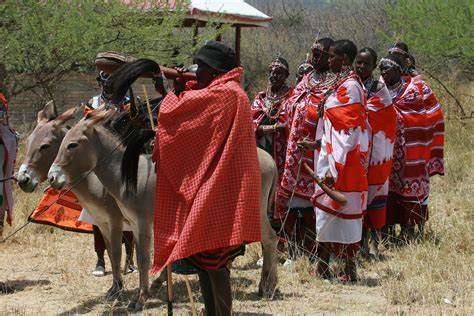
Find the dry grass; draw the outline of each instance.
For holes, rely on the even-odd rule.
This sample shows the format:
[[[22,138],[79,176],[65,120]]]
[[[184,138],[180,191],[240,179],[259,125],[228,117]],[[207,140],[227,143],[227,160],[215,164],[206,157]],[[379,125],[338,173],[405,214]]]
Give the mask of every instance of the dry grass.
[[[472,198],[474,178],[472,170],[474,141],[474,121],[462,123],[453,120],[447,123],[446,161],[447,175],[433,180],[430,207],[431,215],[425,238],[401,248],[383,250],[383,260],[379,262],[360,262],[359,273],[362,281],[354,285],[331,284],[311,277],[307,274],[308,264],[305,260],[300,260],[291,268],[279,267],[279,293],[274,300],[260,300],[256,294],[260,270],[254,264],[260,253],[257,245],[250,246],[246,256],[237,260],[233,272],[234,309],[236,313],[249,314],[380,314],[474,314],[474,288],[473,276],[474,244],[472,240],[474,219],[474,203]],[[100,314],[125,313],[126,305],[138,283],[138,274],[125,275],[126,293],[121,301],[113,303],[105,303],[103,297],[111,282],[111,274],[103,278],[95,278],[90,273],[95,263],[92,236],[67,232],[35,224],[30,224],[4,244],[0,244],[0,280],[7,281],[18,289],[14,294],[1,295],[0,314],[13,314],[28,315],[32,314],[85,313]],[[28,195],[16,189],[16,218],[14,226],[6,229],[6,236],[24,223],[27,217],[39,200],[40,193]],[[183,276],[177,276],[175,280],[176,302],[174,306],[176,314],[190,314],[190,306],[186,293]],[[164,314],[166,310],[165,289],[155,289],[144,315]],[[198,304],[198,310],[203,308],[196,277],[191,277],[194,297]]]

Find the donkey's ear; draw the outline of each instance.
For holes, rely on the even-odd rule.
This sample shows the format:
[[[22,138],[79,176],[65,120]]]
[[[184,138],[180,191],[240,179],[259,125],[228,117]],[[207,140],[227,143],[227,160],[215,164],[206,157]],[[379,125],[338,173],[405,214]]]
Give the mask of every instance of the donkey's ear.
[[[86,114],[85,118],[84,119],[87,123],[88,124],[96,125],[101,123],[105,121],[114,115],[116,111],[115,109],[109,109],[104,106],[102,106],[97,109]]]
[[[75,117],[78,112],[82,112],[84,107],[82,104],[81,106],[77,106],[69,109],[63,113],[58,117],[55,119],[55,123],[59,124],[57,125],[62,125],[66,122],[75,118]]]
[[[57,114],[57,110],[53,100],[47,102],[43,109],[38,112],[37,117],[37,121],[38,123],[43,122],[47,122],[53,120],[58,116]]]

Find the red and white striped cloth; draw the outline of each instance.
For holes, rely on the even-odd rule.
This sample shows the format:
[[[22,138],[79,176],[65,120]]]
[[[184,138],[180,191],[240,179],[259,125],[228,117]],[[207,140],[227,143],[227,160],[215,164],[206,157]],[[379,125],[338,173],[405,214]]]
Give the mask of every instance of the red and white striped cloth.
[[[313,202],[316,207],[316,221],[317,241],[322,242],[331,242],[349,244],[360,241],[362,233],[362,217],[367,205],[367,195],[368,185],[366,169],[368,165],[368,140],[367,121],[365,105],[366,97],[362,85],[358,76],[352,73],[339,82],[333,93],[326,99],[323,118],[324,124],[324,133],[322,139],[322,145],[317,166],[317,173],[320,178],[325,178],[328,171],[334,179],[334,188],[344,194],[348,202],[345,206],[341,206],[333,200],[318,187],[313,198]]]
[[[367,211],[364,216],[364,227],[368,228],[379,229],[385,225],[386,217],[386,209],[389,184],[389,178],[391,170],[396,127],[396,112],[392,104],[392,100],[385,84],[383,84],[383,88],[369,96],[367,101],[367,105],[369,140],[369,145],[370,149],[369,154],[368,185],[368,192]]]
[[[402,197],[405,201],[422,202],[429,196],[429,177],[437,174],[444,175],[444,162],[443,158],[444,148],[444,118],[440,104],[427,83],[421,80],[414,80],[408,76],[403,77],[404,83],[398,96],[392,101],[397,113],[398,126],[394,150],[394,158],[390,180],[390,191]]]

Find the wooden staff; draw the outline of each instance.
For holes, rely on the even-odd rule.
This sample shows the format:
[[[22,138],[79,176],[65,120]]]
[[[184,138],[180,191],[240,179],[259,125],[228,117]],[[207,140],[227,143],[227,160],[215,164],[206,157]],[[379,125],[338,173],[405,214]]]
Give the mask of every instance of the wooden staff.
[[[155,129],[152,112],[150,102],[149,104],[149,99],[147,93],[147,91],[145,85],[142,85],[145,99],[147,107],[150,123],[153,130]]]
[[[314,172],[311,167],[309,167],[306,163],[302,163],[309,174],[314,178],[317,183],[326,194],[337,203],[342,206],[344,206],[347,204],[347,200],[345,196],[340,192],[331,188],[322,181],[320,179]]]
[[[192,294],[192,291],[189,280],[187,275],[184,275],[185,279],[185,282],[187,290],[189,297],[190,302],[192,310],[192,314],[193,316],[197,316],[197,312],[194,301]]]
[[[169,264],[166,269],[167,269],[167,300],[168,298],[167,307],[168,315],[172,316],[173,314],[173,304],[172,306],[173,300],[172,280],[172,264]]]

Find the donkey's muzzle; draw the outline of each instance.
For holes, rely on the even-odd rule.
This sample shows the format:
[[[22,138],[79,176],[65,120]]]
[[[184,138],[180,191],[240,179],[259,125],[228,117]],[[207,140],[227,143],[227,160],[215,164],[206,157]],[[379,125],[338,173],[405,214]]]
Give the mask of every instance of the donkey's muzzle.
[[[51,186],[55,189],[59,190],[63,188],[65,186],[66,182],[66,178],[60,166],[53,164],[50,169],[48,173],[48,180]]]

